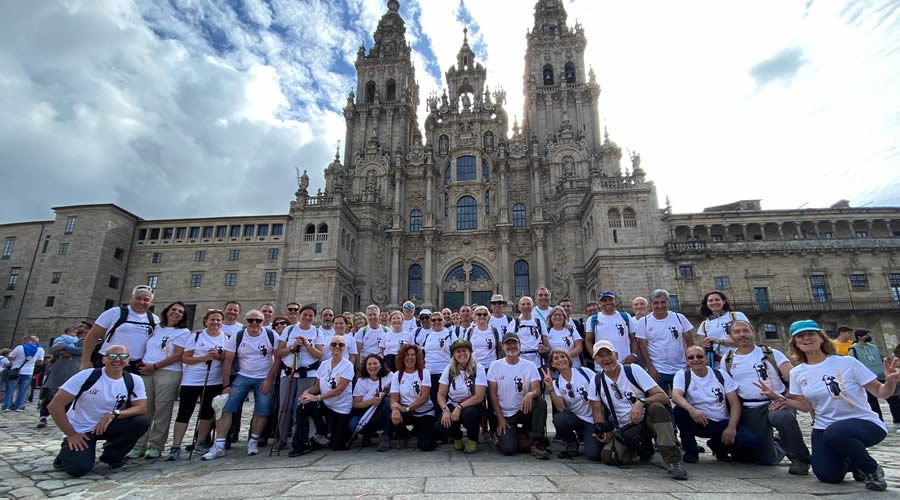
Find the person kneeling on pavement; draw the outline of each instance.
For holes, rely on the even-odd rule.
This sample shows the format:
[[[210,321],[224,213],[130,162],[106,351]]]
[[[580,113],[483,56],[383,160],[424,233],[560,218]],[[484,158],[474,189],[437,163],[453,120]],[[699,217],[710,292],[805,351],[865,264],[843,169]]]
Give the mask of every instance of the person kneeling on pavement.
[[[551,368],[558,373],[557,379],[553,381],[551,369],[547,368],[541,370],[544,377],[544,384],[551,389],[549,393],[556,412],[552,417],[557,433],[565,443],[565,450],[558,454],[559,458],[573,458],[578,455],[579,441],[584,442],[584,453],[587,458],[594,460],[600,460],[602,445],[591,437],[594,422],[592,406],[588,398],[590,388],[594,383],[594,372],[581,367],[573,367],[573,359],[568,351],[556,347],[550,354]]]
[[[739,425],[741,414],[741,406],[737,394],[737,385],[731,377],[717,368],[707,367],[707,353],[699,346],[692,346],[687,349],[688,368],[676,374],[673,383],[672,400],[674,404],[673,417],[681,436],[682,449],[686,450],[682,460],[687,463],[698,463],[696,436],[711,438],[707,443],[719,461],[729,461],[731,453],[752,454],[759,447],[758,439],[747,427]]]
[[[123,371],[130,361],[127,347],[111,344],[103,355],[103,368],[89,368],[78,372],[62,385],[48,406],[51,417],[65,436],[62,442],[60,451],[53,463],[54,469],[64,471],[75,477],[83,476],[92,470],[96,460],[96,444],[99,439],[107,442],[99,459],[113,469],[121,468],[125,463],[125,456],[150,426],[146,413],[146,392],[142,378]]]
[[[643,369],[636,365],[623,365],[617,362],[617,354],[612,343],[603,339],[595,343],[593,349],[594,361],[602,370],[595,377],[589,392],[589,398],[592,402],[595,426],[594,437],[606,446],[601,454],[601,461],[609,465],[629,464],[635,454],[643,461],[648,463],[654,453],[652,438],[656,438],[659,451],[667,467],[668,473],[675,480],[687,480],[687,473],[681,465],[681,455],[676,442],[671,412],[668,407],[669,399],[666,394]]]

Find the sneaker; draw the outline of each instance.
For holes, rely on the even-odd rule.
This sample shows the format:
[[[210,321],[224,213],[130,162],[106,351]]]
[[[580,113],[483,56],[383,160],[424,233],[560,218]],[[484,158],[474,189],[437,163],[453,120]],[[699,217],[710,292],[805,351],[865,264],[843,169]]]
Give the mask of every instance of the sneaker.
[[[887,488],[887,484],[884,478],[884,472],[881,466],[878,466],[875,472],[870,474],[865,474],[865,488],[874,491],[883,491]]]
[[[678,480],[687,480],[688,478],[687,472],[684,470],[680,462],[676,462],[667,465],[667,472],[673,479]]]
[[[377,450],[379,452],[384,452],[388,451],[392,448],[392,444],[391,439],[388,435],[384,434],[380,438]]]
[[[168,455],[166,458],[166,461],[176,461],[180,459],[181,447],[179,446],[171,446]]]
[[[472,454],[476,452],[477,450],[478,441],[473,439],[469,439],[466,443],[464,450],[464,453],[468,454]]]
[[[540,460],[548,460],[550,457],[550,453],[543,444],[536,444],[531,446],[531,454],[536,458]]]
[[[132,451],[126,455],[127,460],[128,459],[136,459],[141,457],[144,453],[143,451],[135,448],[135,449],[130,450]]]
[[[46,417],[41,417],[37,426],[38,429],[45,428],[46,428],[48,424],[47,419]]]
[[[320,434],[316,434],[311,438],[311,442],[319,445],[324,447],[328,445],[328,441],[326,437]]]
[[[565,446],[565,450],[558,454],[558,458],[572,459],[578,456],[578,441],[572,442],[566,442]]]
[[[161,451],[156,449],[148,449],[144,456],[146,460],[147,459],[155,459],[160,457],[161,455]]]
[[[247,452],[248,456],[254,456],[258,454],[258,444],[256,440],[250,440],[249,442],[248,440]]]
[[[198,442],[194,447],[194,452],[201,454],[203,454],[207,453],[211,449],[206,443],[202,442]]]
[[[215,448],[215,447],[211,449],[201,457],[203,461],[208,461],[223,457],[225,456],[225,450],[220,448]]]
[[[105,457],[101,455],[98,461],[105,463],[109,466],[110,469],[118,469],[122,468],[126,465],[125,460],[113,460]]]
[[[454,439],[454,449],[458,451],[461,451],[465,448],[464,443],[462,439]]]
[[[683,456],[683,462],[685,463],[689,463],[693,464],[698,463],[699,459],[699,458],[697,454],[693,454],[685,453]]]
[[[17,408],[16,407],[15,412],[22,412],[25,410],[22,408]]]
[[[297,450],[293,450],[287,455],[291,458],[297,457],[311,452],[313,450],[310,448],[303,448],[301,449]]]
[[[791,458],[788,473],[794,475],[808,475],[809,473],[810,464],[795,458]]]
[[[11,410],[8,408],[4,408],[3,407],[2,412],[6,413],[4,412],[8,412]]]
[[[394,445],[394,449],[397,450],[402,450],[406,449],[408,443],[408,439],[406,438],[400,438],[402,439],[398,439]]]

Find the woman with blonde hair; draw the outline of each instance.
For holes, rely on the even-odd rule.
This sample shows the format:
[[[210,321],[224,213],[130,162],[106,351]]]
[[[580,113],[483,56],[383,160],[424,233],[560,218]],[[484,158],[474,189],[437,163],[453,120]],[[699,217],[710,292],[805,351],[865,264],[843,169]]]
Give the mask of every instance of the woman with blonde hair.
[[[395,360],[398,350],[402,345],[413,342],[412,336],[410,332],[404,329],[404,314],[399,311],[392,311],[389,316],[390,331],[380,337],[379,344],[380,354],[392,371],[396,370]]]
[[[454,441],[454,449],[470,454],[476,452],[482,413],[482,402],[484,401],[487,384],[486,373],[478,364],[472,355],[472,344],[464,339],[458,339],[450,345],[451,360],[440,376],[437,399],[441,414],[441,425],[447,430],[449,435]],[[467,442],[463,444],[462,427],[466,428]]]

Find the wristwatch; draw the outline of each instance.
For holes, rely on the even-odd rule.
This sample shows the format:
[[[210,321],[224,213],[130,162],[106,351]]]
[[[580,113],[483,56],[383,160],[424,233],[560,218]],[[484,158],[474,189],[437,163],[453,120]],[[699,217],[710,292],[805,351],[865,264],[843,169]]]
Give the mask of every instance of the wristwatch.
[[[408,413],[411,411],[410,406],[406,406],[405,408],[405,412]]]
[[[111,413],[114,417],[114,420],[118,418],[120,415],[122,410],[116,409],[111,412]]]
[[[647,399],[643,397],[639,398],[637,398],[637,401],[641,402],[644,406],[647,406]]]

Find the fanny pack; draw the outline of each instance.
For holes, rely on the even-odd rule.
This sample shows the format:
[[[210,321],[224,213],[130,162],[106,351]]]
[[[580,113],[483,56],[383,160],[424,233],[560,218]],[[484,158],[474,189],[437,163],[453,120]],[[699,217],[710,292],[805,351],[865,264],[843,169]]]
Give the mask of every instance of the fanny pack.
[[[322,361],[317,361],[309,366],[303,367],[297,367],[295,373],[298,374],[299,378],[308,378],[308,372],[318,369]],[[291,367],[282,364],[282,369],[285,376],[290,376],[292,372]]]

